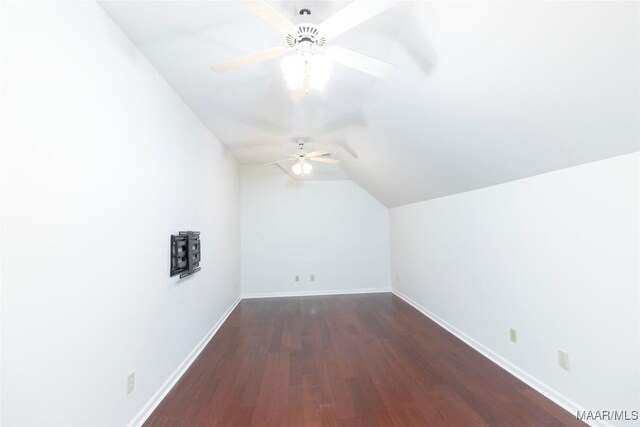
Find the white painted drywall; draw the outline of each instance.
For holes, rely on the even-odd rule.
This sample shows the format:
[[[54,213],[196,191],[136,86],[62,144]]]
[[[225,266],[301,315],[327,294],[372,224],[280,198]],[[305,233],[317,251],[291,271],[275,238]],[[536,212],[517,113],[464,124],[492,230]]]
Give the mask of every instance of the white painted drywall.
[[[637,410],[640,399],[639,384],[640,344],[638,190],[638,152],[479,190],[390,209],[392,267],[394,288],[471,338],[580,406],[592,410]],[[557,350],[569,352],[570,372],[558,367]],[[517,329],[519,342],[514,344],[509,341],[509,328]]]
[[[241,241],[242,289],[243,295],[297,294],[355,292],[376,289],[390,289],[389,227],[388,210],[351,180],[297,182],[275,166],[241,166]],[[293,281],[296,275],[300,275],[300,282]],[[310,281],[311,274],[315,275],[315,282]]]
[[[294,136],[309,135],[319,147],[335,149],[348,176],[389,207],[450,195],[636,151],[640,132],[637,119],[640,113],[640,1],[489,1],[404,1],[329,41],[395,65],[388,79],[378,80],[367,74],[336,63],[325,89],[306,97],[292,97],[281,75],[279,60],[271,60],[212,76],[209,65],[282,43],[282,35],[234,1],[103,1],[104,7],[187,102],[244,164],[263,162],[264,151],[246,146],[256,144],[281,144]],[[342,9],[348,1],[268,1],[296,24],[308,19],[297,14],[292,4],[309,6],[317,23]],[[357,160],[337,147],[322,147],[323,142],[345,141],[358,155]]]
[[[2,328],[2,425],[122,426],[131,421],[239,296],[239,176],[236,162],[98,5],[92,2],[5,2],[2,36],[4,61],[2,191]],[[187,229],[202,231],[202,271],[187,279],[169,278],[169,235]],[[135,391],[126,396],[126,375],[136,370]]]

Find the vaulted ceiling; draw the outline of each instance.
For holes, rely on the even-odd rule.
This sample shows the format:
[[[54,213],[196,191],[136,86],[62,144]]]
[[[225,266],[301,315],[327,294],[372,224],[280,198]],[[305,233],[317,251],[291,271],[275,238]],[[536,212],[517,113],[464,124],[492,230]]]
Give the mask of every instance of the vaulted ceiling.
[[[640,134],[639,2],[525,1],[403,2],[336,38],[331,42],[395,64],[391,77],[382,81],[336,64],[326,89],[306,96],[293,95],[284,83],[277,58],[225,73],[212,73],[211,64],[283,43],[281,34],[234,1],[152,1],[102,2],[102,6],[201,119],[241,163],[258,163],[278,159],[277,151],[293,151],[296,138],[310,138],[309,148],[329,149],[342,164],[317,166],[311,179],[352,179],[389,207],[475,189],[639,150]],[[300,22],[298,10],[306,7],[312,11],[312,22],[321,22],[350,2],[298,1],[268,2],[295,23]]]

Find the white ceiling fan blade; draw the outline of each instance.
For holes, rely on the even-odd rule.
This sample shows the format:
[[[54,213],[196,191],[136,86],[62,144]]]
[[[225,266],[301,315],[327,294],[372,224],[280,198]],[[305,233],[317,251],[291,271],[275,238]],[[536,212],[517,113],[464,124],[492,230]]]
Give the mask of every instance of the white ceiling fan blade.
[[[330,39],[381,13],[396,4],[398,0],[355,0],[317,26],[323,37]]]
[[[323,157],[314,157],[310,158],[306,158],[306,160],[324,163],[336,164],[340,163],[340,161],[336,159],[329,158]]]
[[[327,57],[336,62],[382,79],[387,78],[395,67],[391,64],[366,55],[364,55],[348,49],[336,46],[332,46],[326,49]]]
[[[315,157],[328,155],[331,153],[324,151],[312,151],[314,152],[307,153],[306,152],[305,157]]]
[[[259,17],[283,33],[287,34],[295,32],[296,26],[265,1],[263,0],[236,0]]]
[[[287,159],[282,159],[266,163],[263,165],[271,165],[278,164],[282,162],[293,161],[298,159],[289,158]]]
[[[220,72],[224,72],[247,65],[273,58],[279,57],[285,54],[287,50],[283,47],[274,47],[249,54],[230,60],[215,64],[211,67],[213,71]]]

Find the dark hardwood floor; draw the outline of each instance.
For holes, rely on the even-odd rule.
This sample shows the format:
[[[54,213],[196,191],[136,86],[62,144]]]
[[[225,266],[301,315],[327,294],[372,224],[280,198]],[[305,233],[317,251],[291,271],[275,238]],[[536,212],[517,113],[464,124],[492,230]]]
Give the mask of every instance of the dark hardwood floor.
[[[584,425],[568,413],[484,357],[392,294],[352,295],[243,300],[186,373],[146,422],[145,426],[484,426],[541,426]]]

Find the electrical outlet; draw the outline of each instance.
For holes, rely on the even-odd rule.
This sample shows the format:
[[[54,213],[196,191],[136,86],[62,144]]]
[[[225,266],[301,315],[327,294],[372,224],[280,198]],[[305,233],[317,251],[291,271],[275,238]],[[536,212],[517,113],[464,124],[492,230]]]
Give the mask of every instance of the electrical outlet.
[[[569,354],[560,350],[558,352],[558,362],[560,367],[568,371],[570,370],[569,363]]]
[[[127,377],[127,395],[131,393],[134,390],[135,386],[135,371],[132,371]]]
[[[510,341],[514,343],[517,343],[517,332],[515,329],[511,328],[510,329]]]
[[[299,282],[300,280],[300,279],[299,275],[296,275],[294,280],[296,281],[294,282]]]
[[[313,275],[310,275],[310,281],[313,282],[315,281],[315,275],[311,274]]]

